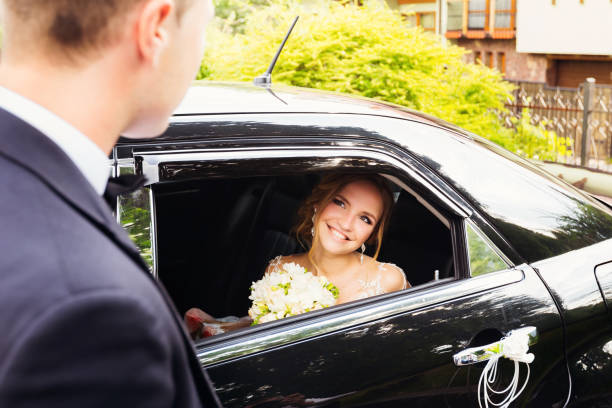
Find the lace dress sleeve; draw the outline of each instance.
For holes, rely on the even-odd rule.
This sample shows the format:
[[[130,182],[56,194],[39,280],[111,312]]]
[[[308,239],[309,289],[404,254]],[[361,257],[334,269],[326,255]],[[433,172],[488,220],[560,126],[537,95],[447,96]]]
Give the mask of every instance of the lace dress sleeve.
[[[359,279],[357,281],[360,287],[357,297],[360,298],[365,298],[382,294],[387,293],[386,287],[389,280],[387,274],[392,273],[395,271],[401,275],[402,283],[402,288],[392,290],[402,290],[411,287],[407,281],[403,270],[399,267],[390,263],[378,263],[377,272],[371,279],[363,280]]]
[[[265,274],[271,273],[274,272],[279,272],[281,271],[281,267],[283,264],[283,257],[280,255],[272,259],[269,263],[267,268],[266,269]]]

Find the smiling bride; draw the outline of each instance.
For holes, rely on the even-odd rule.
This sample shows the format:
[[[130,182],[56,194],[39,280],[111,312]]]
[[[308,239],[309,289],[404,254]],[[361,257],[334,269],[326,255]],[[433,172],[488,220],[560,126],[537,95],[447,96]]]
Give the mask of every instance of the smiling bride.
[[[298,240],[306,247],[311,248],[305,253],[276,257],[270,263],[265,273],[279,270],[283,264],[292,262],[300,265],[317,275],[324,276],[339,289],[338,304],[407,288],[409,285],[402,270],[393,264],[377,262],[376,258],[379,254],[384,230],[389,218],[393,204],[392,195],[383,177],[376,175],[361,175],[342,174],[327,176],[315,187],[298,212],[300,221],[295,229]],[[375,247],[373,258],[365,254],[366,244]]]
[[[385,227],[388,222],[393,205],[393,196],[384,178],[378,175],[334,174],[323,177],[298,211],[299,221],[295,229],[296,237],[305,248],[309,248],[308,252],[284,256],[278,256],[270,262],[266,270],[266,275],[283,270],[286,264],[296,264],[318,276],[324,277],[340,290],[335,304],[343,303],[404,289],[410,287],[403,271],[395,265],[376,261],[380,250]],[[252,323],[248,317],[235,322],[222,323],[198,309],[190,309],[186,314],[185,318],[193,337],[205,336],[246,326]],[[375,249],[372,257],[365,254],[366,244]],[[202,332],[202,326],[198,322],[203,322],[205,329],[214,326],[214,332]]]

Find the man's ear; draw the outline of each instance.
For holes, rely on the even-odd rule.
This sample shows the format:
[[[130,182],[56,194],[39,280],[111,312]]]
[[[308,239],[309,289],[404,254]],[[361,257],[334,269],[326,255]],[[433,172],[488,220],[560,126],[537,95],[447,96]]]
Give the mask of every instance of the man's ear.
[[[137,32],[136,31],[138,52],[139,56],[146,62],[153,66],[157,65],[161,54],[163,50],[167,45],[169,40],[168,23],[169,18],[173,13],[175,5],[173,0],[147,0],[138,17]]]

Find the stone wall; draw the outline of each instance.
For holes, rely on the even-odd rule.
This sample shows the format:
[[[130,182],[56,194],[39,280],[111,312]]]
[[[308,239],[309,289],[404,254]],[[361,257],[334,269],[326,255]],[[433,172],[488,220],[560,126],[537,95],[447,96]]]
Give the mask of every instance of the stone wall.
[[[493,67],[497,68],[501,68],[501,54],[505,54],[505,78],[510,80],[542,82],[546,82],[547,58],[543,55],[518,53],[516,50],[516,44],[514,39],[504,40],[497,39],[493,40],[489,39],[482,39],[478,40],[468,39],[459,39],[454,41],[456,44],[473,52],[465,57],[467,62],[474,62],[474,51],[481,52],[483,63],[488,63],[485,60],[487,52],[491,52],[493,59]]]

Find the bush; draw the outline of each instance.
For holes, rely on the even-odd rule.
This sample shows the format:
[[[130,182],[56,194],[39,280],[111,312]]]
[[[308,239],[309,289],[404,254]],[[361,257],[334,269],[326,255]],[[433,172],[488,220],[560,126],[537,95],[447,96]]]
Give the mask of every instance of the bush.
[[[513,118],[512,121],[515,127],[516,131],[505,147],[524,157],[534,159],[541,160],[556,161],[558,158],[571,155],[571,139],[557,136],[556,132],[552,131],[546,129],[547,122],[541,122],[536,125],[531,123],[531,114],[527,108],[523,108],[522,113],[519,119]]]
[[[244,33],[244,28],[248,16],[254,11],[255,7],[269,5],[269,0],[214,0],[215,10],[215,14],[218,18],[217,23],[221,23],[220,27],[225,31],[233,33]]]
[[[465,50],[454,45],[442,46],[438,37],[424,32],[421,28],[407,28],[400,14],[392,10],[383,1],[365,0],[361,6],[346,2],[326,1],[305,5],[294,2],[268,0],[267,7],[253,7],[253,0],[217,0],[217,15],[231,16],[219,20],[209,34],[208,46],[199,77],[214,80],[250,81],[265,71],[294,17],[299,14],[300,19],[284,49],[273,74],[273,82],[360,95],[395,103],[436,116],[489,139],[511,150],[531,153],[532,149],[525,148],[522,143],[538,140],[524,136],[534,132],[524,122],[519,122],[519,140],[514,140],[515,131],[504,126],[497,113],[505,111],[504,102],[511,97],[512,85],[502,80],[500,72],[481,65],[467,64],[462,61]]]

